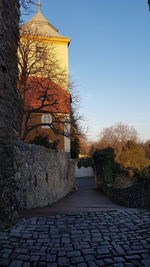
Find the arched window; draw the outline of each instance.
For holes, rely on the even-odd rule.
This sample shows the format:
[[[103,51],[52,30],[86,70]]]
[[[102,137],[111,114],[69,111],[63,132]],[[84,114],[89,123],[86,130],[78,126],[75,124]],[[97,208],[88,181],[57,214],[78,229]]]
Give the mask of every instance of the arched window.
[[[41,47],[37,46],[36,49],[36,59],[38,60],[42,60],[46,59],[46,53],[44,47]]]
[[[42,123],[46,123],[50,124],[52,121],[52,116],[49,114],[46,114],[42,115]],[[42,125],[42,128],[49,128],[49,126],[47,125]]]

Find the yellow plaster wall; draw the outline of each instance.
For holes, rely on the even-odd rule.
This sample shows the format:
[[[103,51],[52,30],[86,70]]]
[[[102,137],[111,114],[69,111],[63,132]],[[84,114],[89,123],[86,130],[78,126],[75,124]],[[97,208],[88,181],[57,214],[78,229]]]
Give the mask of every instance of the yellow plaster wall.
[[[68,64],[68,46],[67,44],[63,44],[57,43],[59,44],[55,43],[52,43],[52,45],[53,45],[55,49],[56,55],[57,56],[59,61],[62,68],[63,69],[65,70],[67,74],[69,73]]]
[[[29,133],[24,141],[28,143],[29,142],[33,140],[35,136],[42,135],[44,135],[49,136],[49,140],[53,142],[57,140],[59,141],[58,145],[57,147],[59,151],[64,151],[64,136],[60,135],[56,135],[50,128],[43,128],[40,126],[36,128],[30,132]],[[41,123],[41,120],[42,114],[37,114],[33,113],[31,116],[31,120],[30,121],[31,125],[37,124]]]
[[[69,78],[69,74],[68,57],[68,43],[62,43],[58,42],[58,43],[55,41],[49,41],[48,44],[51,48],[52,45],[54,47],[54,51],[53,52],[55,53],[58,60],[60,64],[61,69],[65,71],[66,75],[67,81],[66,81],[68,85]],[[68,90],[67,86],[65,89]]]
[[[27,36],[27,39],[25,36],[21,38],[21,42],[24,42],[29,43],[29,51],[31,51],[31,55],[30,60],[28,63],[28,65],[30,65],[36,61],[36,58],[34,58],[36,55],[35,50],[36,52],[36,46],[43,47],[41,46],[45,47],[46,51],[53,55],[53,53],[56,57],[61,70],[66,74],[66,84],[64,88],[64,89],[68,91],[69,73],[68,54],[68,44],[70,41],[70,39],[64,38],[49,38],[37,36],[37,38],[36,39],[36,34],[33,38],[31,34],[31,36]],[[18,56],[20,56],[19,52],[18,51]],[[31,42],[30,40],[31,38]]]

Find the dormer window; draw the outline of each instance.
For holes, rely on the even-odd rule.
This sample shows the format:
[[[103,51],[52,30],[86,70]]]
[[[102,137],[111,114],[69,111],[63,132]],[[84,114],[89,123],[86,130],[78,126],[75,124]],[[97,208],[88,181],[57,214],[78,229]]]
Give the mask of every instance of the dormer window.
[[[37,99],[43,101],[45,98],[46,97],[40,97]]]
[[[42,115],[42,123],[44,123],[51,124],[52,122],[52,116],[49,114],[46,114]],[[42,125],[42,128],[49,128],[49,126],[47,125]]]
[[[36,57],[38,60],[42,59],[40,60],[45,59],[46,59],[46,53],[44,47],[37,46],[36,49]]]

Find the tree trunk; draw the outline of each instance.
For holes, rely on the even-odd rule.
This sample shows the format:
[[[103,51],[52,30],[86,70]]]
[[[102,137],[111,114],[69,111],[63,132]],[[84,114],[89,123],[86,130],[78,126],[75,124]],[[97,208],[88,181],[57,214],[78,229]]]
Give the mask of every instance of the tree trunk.
[[[16,84],[18,71],[17,62],[17,53],[19,30],[19,0],[0,0],[0,222],[10,222],[15,215],[18,208],[18,204],[15,193],[15,184],[13,162],[13,148],[14,144],[18,139],[18,115],[19,105],[18,94],[16,88]]]

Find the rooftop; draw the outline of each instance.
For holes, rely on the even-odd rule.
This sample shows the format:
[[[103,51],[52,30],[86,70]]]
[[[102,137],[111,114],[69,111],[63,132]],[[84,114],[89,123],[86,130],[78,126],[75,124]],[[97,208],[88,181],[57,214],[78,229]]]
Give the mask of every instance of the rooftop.
[[[41,4],[39,0],[37,4],[38,9],[36,14],[26,23],[23,26],[23,28],[28,27],[30,27],[31,31],[35,32],[39,35],[41,35],[46,37],[63,38],[67,38],[65,37],[59,33],[58,29],[51,24],[45,17],[41,12]]]

